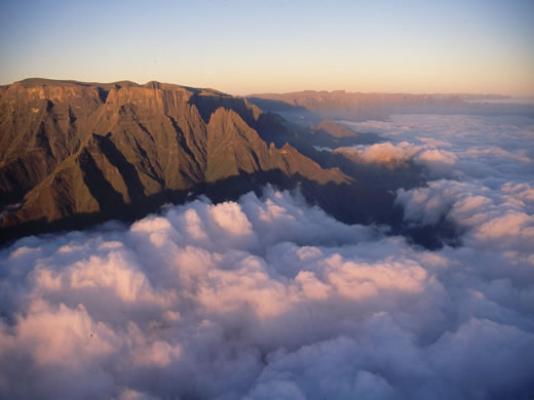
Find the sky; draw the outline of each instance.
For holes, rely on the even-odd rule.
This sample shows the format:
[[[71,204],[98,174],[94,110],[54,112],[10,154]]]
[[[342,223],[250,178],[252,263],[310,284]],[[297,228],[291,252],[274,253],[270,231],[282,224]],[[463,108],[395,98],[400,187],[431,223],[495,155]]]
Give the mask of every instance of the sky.
[[[30,77],[40,77],[104,82],[130,80],[142,83],[152,80],[219,89],[234,94],[295,91],[307,89],[373,92],[450,93],[497,93],[521,96],[534,96],[534,0],[394,1],[243,1],[239,0],[159,1],[58,1],[2,0],[0,4],[0,85]]]

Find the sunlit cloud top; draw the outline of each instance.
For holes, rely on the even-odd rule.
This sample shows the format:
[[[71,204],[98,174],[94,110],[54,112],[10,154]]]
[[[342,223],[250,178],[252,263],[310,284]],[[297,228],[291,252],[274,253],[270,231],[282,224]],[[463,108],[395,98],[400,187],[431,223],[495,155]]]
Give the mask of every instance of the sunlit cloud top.
[[[208,1],[93,1],[89,2],[4,0],[0,4],[0,83],[4,84],[33,76],[91,81],[111,81],[128,79],[139,82],[155,80],[205,87],[214,87],[231,93],[278,92],[308,89],[389,92],[497,93],[534,96],[534,2],[527,0],[493,1],[476,0],[458,1],[368,1]]]

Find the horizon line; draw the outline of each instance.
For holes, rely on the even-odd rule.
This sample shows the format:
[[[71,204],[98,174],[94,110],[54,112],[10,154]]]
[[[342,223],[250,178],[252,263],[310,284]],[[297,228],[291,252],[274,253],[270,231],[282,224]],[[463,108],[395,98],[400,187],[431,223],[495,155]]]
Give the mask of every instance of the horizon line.
[[[145,86],[151,83],[166,84],[195,89],[211,90],[239,97],[251,97],[261,95],[287,95],[307,92],[324,93],[340,93],[353,94],[376,95],[403,95],[426,96],[472,97],[477,96],[487,98],[496,97],[510,99],[530,99],[534,98],[534,94],[524,95],[516,95],[493,92],[471,92],[409,91],[362,91],[346,89],[312,89],[308,88],[288,91],[267,91],[255,92],[244,94],[224,91],[211,86],[198,86],[172,82],[160,81],[156,79],[151,79],[143,83],[129,79],[124,79],[105,82],[89,80],[51,78],[39,77],[35,76],[17,80],[7,83],[0,83],[0,86],[4,87],[28,81],[37,80],[56,82],[101,85],[108,85],[122,83],[127,83],[134,84],[138,86]]]

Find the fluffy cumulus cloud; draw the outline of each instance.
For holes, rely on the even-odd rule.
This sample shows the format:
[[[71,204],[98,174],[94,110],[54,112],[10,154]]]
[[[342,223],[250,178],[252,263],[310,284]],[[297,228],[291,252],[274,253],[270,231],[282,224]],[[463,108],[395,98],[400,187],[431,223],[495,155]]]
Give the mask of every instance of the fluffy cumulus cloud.
[[[510,249],[515,248],[530,248],[534,243],[534,188],[527,183],[521,184],[505,183],[496,191],[479,184],[446,180],[430,181],[427,186],[406,191],[402,189],[398,192],[397,202],[403,206],[406,220],[434,224],[444,217],[453,221],[457,227],[468,231],[465,238],[471,246],[496,246]]]
[[[380,143],[369,145],[359,145],[351,147],[342,147],[335,149],[335,152],[345,155],[350,159],[358,163],[377,165],[392,168],[401,166],[410,162],[427,167],[432,171],[440,171],[455,164],[458,158],[454,153],[446,150],[436,148],[434,144],[424,145],[420,145],[412,144],[406,141],[402,141],[396,144],[389,142]]]
[[[299,195],[267,188],[262,198],[248,193],[238,201],[214,204],[203,198],[181,206],[168,207],[129,226],[109,224],[93,230],[41,237],[28,237],[0,250],[0,398],[221,399],[474,399],[531,398],[534,394],[534,192],[529,175],[531,151],[527,140],[521,148],[510,146],[527,128],[522,119],[504,146],[488,133],[490,150],[474,140],[478,149],[464,143],[469,140],[454,131],[482,132],[480,120],[466,118],[445,122],[438,117],[420,116],[421,125],[405,120],[382,123],[380,133],[389,137],[392,146],[407,150],[412,158],[433,147],[455,154],[453,163],[440,164],[436,179],[412,190],[400,190],[397,198],[408,224],[432,225],[448,219],[457,229],[461,245],[430,251],[409,244],[403,237],[386,235],[382,227],[341,224],[317,208],[306,205]],[[390,146],[365,150],[369,159],[392,150]],[[475,173],[462,162],[479,163]]]

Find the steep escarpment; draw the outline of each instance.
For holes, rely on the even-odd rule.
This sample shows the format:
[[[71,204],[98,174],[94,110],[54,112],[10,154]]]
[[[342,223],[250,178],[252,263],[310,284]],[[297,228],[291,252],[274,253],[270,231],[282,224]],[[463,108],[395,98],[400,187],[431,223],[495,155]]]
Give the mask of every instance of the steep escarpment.
[[[258,132],[263,116],[260,109],[244,100],[212,90],[192,88],[155,82],[139,85],[128,81],[106,84],[30,79],[2,87],[0,94],[0,188],[1,224],[4,228],[34,221],[56,221],[79,215],[101,214],[113,218],[120,210],[142,208],[148,204],[170,200],[169,193],[180,193],[231,178],[274,172],[296,179],[306,179],[319,184],[347,182],[348,178],[336,169],[324,169],[289,145],[279,147],[265,142]]]

